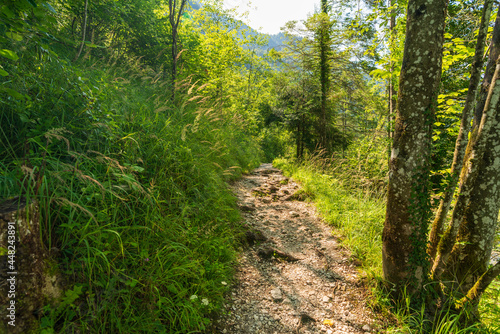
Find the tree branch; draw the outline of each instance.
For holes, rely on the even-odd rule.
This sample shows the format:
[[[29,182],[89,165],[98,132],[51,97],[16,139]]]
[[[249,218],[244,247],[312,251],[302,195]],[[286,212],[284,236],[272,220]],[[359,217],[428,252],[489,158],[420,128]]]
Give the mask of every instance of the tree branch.
[[[463,307],[464,303],[470,302],[474,304],[479,302],[481,296],[495,278],[500,275],[500,259],[496,264],[488,269],[478,280],[475,284],[469,291],[466,296],[461,299],[457,304],[458,307]]]
[[[88,6],[88,0],[85,0],[84,15],[84,20],[82,36],[82,41],[79,50],[77,54],[73,60],[73,62],[77,60],[80,56],[84,46],[86,34],[87,19],[88,11],[87,12]]]

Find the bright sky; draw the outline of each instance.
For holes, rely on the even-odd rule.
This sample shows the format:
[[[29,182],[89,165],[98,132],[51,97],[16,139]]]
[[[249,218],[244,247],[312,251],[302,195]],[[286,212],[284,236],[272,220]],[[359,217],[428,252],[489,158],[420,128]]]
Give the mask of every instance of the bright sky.
[[[251,27],[264,33],[271,34],[276,34],[280,32],[280,27],[284,26],[286,22],[293,20],[302,20],[306,19],[308,14],[313,14],[315,5],[319,5],[320,0],[232,0],[224,0],[225,8],[231,8],[238,7],[238,13],[249,12],[248,19],[243,20]]]

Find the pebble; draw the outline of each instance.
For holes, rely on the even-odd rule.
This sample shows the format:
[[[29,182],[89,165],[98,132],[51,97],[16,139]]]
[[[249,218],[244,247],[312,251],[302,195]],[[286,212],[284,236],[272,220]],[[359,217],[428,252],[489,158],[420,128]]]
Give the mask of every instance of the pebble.
[[[283,298],[281,290],[278,288],[274,288],[276,289],[271,290],[271,297],[272,297],[274,301],[281,301]]]
[[[371,327],[368,325],[364,325],[362,328],[362,330],[366,332],[370,332],[371,331]]]
[[[299,217],[299,214],[298,213],[294,211],[290,211],[289,213],[290,217],[294,218]]]
[[[324,296],[322,299],[322,301],[326,303],[330,301],[330,298],[328,296]]]

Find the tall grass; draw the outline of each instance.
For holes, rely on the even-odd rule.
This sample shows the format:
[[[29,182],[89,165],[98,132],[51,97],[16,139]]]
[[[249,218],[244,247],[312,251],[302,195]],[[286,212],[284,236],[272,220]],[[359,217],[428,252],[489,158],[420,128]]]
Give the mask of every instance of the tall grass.
[[[305,192],[313,195],[316,206],[327,223],[333,225],[340,235],[343,244],[353,251],[353,255],[362,262],[363,268],[370,277],[382,276],[381,245],[381,237],[385,212],[385,204],[382,197],[373,197],[370,189],[355,189],[344,184],[342,179],[336,178],[321,166],[311,163],[295,164],[290,160],[276,159],[273,164],[301,183]]]
[[[27,193],[38,201],[41,212],[41,237],[53,259],[52,270],[64,274],[67,290],[60,304],[49,303],[40,313],[40,332],[131,333],[186,333],[203,331],[210,322],[210,315],[219,309],[232,274],[238,241],[239,215],[234,198],[226,185],[227,181],[256,166],[260,153],[252,137],[244,132],[245,122],[198,94],[198,87],[187,80],[181,83],[176,103],[170,101],[170,87],[161,80],[162,75],[131,61],[112,67],[101,64],[79,68],[69,65],[62,59],[53,60],[33,58],[9,69],[13,79],[7,84],[27,98],[18,100],[6,96],[0,107],[0,199]]]

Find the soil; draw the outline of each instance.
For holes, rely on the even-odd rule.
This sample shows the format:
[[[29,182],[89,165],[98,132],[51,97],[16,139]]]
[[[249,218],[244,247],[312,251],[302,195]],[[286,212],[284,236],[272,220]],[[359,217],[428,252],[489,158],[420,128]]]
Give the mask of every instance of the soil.
[[[346,249],[342,248],[339,241],[332,233],[332,229],[319,218],[313,204],[307,201],[298,184],[291,179],[284,177],[280,170],[273,168],[271,164],[264,164],[233,185],[247,227],[246,238],[249,245],[241,254],[235,280],[225,306],[225,310],[215,326],[215,333],[259,334],[312,333],[376,333],[381,326],[375,315],[367,305],[369,294],[361,282],[355,261]]]

